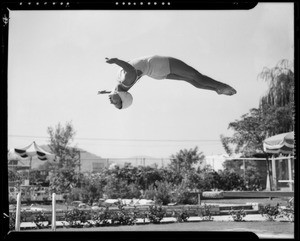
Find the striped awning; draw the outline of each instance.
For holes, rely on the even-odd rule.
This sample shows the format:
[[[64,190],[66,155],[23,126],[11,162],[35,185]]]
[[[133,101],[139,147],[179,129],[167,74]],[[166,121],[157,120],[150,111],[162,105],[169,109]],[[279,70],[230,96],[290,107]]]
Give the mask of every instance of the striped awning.
[[[23,148],[14,148],[15,153],[24,158],[30,157],[37,156],[39,160],[45,161],[48,160],[53,160],[55,159],[55,155],[44,150],[34,142],[30,144],[30,145]]]
[[[264,150],[266,153],[270,153],[279,154],[279,153],[286,154],[293,154],[294,150],[294,132],[287,132],[289,133],[284,133],[273,136],[268,138],[264,140],[263,145]]]

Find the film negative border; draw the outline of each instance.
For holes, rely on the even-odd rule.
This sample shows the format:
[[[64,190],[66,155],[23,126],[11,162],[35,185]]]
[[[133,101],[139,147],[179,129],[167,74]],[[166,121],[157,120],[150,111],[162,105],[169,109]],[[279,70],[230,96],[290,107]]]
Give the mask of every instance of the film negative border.
[[[4,3],[10,10],[77,10],[119,10],[121,9],[132,10],[136,9],[141,10],[141,9],[146,10],[168,10],[166,9],[175,10],[238,10],[242,10],[254,8],[257,4],[257,2],[243,2],[235,1],[231,2],[197,1],[190,1],[162,0],[158,1],[136,0],[131,1],[117,0],[106,0],[75,1],[72,0],[68,1],[15,1]]]

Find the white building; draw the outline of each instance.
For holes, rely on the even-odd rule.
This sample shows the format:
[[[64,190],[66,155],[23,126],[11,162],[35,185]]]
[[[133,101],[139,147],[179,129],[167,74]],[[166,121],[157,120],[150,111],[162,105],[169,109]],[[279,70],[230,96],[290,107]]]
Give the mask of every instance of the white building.
[[[213,170],[217,171],[221,170],[224,170],[223,165],[222,165],[228,156],[227,154],[218,154],[214,155],[206,156],[203,162],[204,165],[209,165],[211,166]]]

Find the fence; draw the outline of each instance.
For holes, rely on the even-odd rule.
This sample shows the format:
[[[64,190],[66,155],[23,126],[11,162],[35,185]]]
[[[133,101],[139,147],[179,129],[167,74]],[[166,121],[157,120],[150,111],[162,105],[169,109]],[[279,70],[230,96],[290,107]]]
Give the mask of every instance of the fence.
[[[289,191],[294,191],[294,177],[293,179],[294,173],[294,156],[288,155],[290,156],[281,156],[277,157],[273,156],[269,159],[271,165],[271,179],[272,183],[270,183],[270,177],[268,176],[267,175],[266,186],[266,190],[273,190],[277,191],[278,187],[278,183],[288,183],[289,185]],[[279,180],[277,177],[277,170],[282,168],[275,164],[279,161],[284,161],[282,160],[287,160],[288,162],[288,167],[287,171],[288,175],[288,179],[283,180]],[[258,161],[265,161],[268,159],[264,158],[226,158],[226,160],[242,160],[243,162],[243,167],[245,171],[245,161],[249,160]],[[277,166],[278,168],[275,167]]]

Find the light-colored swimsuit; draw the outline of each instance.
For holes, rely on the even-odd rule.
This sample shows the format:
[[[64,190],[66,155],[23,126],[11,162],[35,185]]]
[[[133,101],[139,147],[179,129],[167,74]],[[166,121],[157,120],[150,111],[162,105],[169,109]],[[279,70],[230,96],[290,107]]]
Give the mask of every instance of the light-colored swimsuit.
[[[137,78],[131,86],[124,85],[122,82],[125,80],[125,72],[123,68],[120,69],[118,73],[117,80],[119,83],[125,87],[130,87],[134,84],[135,84],[138,79],[145,75],[155,79],[165,79],[170,73],[170,68],[169,59],[170,58],[162,56],[155,55],[151,56],[148,56],[134,59],[128,62],[130,64],[137,70],[139,70],[143,73],[141,75],[137,76]]]

